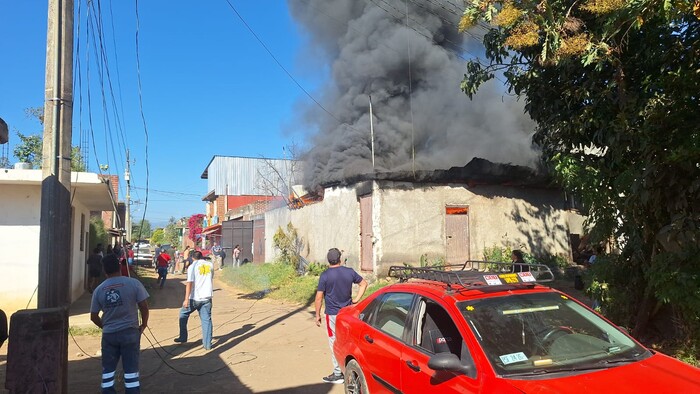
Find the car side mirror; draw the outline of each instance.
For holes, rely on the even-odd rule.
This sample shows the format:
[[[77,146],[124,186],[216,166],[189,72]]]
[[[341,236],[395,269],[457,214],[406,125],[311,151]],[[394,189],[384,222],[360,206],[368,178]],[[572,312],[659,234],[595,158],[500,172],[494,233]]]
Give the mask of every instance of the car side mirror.
[[[428,367],[436,371],[444,371],[457,372],[467,374],[471,371],[472,367],[463,365],[460,360],[455,354],[451,353],[438,353],[429,359],[428,363]]]

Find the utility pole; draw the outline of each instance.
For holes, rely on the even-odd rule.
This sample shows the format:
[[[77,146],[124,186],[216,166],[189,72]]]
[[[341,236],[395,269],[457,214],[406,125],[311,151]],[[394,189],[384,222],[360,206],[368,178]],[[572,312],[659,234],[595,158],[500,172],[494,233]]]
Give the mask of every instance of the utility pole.
[[[48,0],[47,54],[46,61],[41,203],[37,299],[39,309],[18,311],[11,317],[6,386],[12,393],[35,392],[67,393],[68,336],[68,316],[71,263],[70,259],[72,211],[70,198],[71,182],[71,147],[73,92],[73,46],[74,0]]]
[[[125,173],[124,177],[126,184],[126,194],[125,201],[126,205],[125,214],[125,226],[127,242],[131,242],[132,238],[131,214],[130,209],[131,204],[130,201],[130,167],[129,148],[126,151],[126,162]]]

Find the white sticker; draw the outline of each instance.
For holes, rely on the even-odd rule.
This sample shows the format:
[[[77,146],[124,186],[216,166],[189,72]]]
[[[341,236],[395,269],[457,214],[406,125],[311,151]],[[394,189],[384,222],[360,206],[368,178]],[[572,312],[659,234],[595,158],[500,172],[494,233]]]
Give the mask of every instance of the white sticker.
[[[507,365],[528,360],[527,356],[522,352],[517,352],[519,353],[515,353],[504,355],[499,356],[500,359],[504,365]]]
[[[484,275],[484,278],[487,284],[490,285],[501,285],[502,283],[498,275]]]
[[[519,272],[518,274],[522,282],[536,282],[536,280],[534,276],[533,276],[531,272]]]

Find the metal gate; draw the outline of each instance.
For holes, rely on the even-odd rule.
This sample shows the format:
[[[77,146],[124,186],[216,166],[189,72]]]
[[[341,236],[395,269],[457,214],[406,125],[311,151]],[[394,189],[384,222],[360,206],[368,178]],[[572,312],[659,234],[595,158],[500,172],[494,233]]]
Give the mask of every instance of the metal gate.
[[[265,262],[265,220],[263,219],[253,220],[253,262]]]
[[[229,265],[233,263],[233,250],[236,245],[240,245],[241,251],[240,258],[241,262],[253,262],[253,221],[244,221],[230,220],[222,222],[222,228],[221,247],[225,250],[226,256],[224,263],[225,265]]]

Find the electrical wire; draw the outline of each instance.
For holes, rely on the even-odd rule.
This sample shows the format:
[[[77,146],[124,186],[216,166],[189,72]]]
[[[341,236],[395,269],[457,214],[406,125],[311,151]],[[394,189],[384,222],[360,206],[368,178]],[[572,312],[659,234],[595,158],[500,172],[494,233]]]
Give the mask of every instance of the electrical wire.
[[[135,13],[136,21],[135,38],[136,62],[138,86],[139,110],[143,126],[145,141],[145,170],[146,174],[145,187],[146,191],[145,194],[144,209],[137,239],[142,239],[141,237],[146,214],[148,208],[149,188],[150,175],[149,164],[149,137],[147,125],[143,108],[142,84],[141,80],[139,34],[140,25],[139,8],[139,0],[135,0]]]

